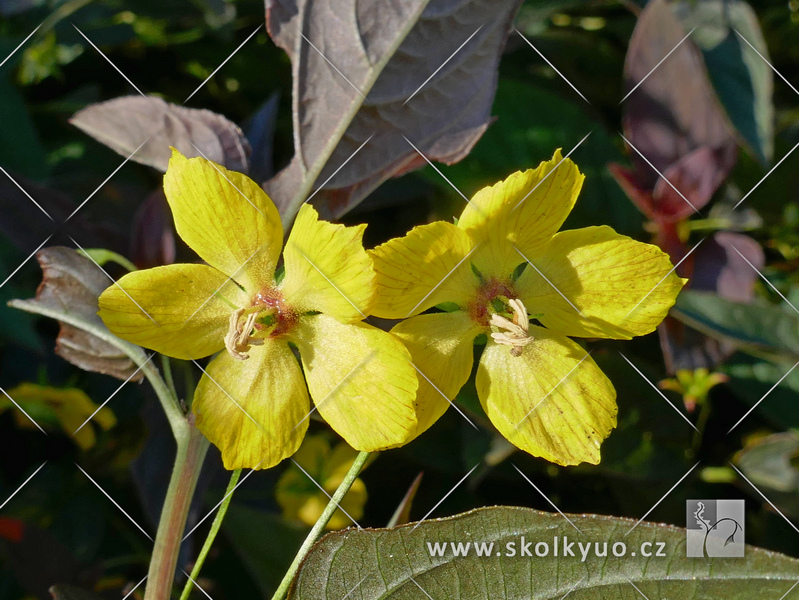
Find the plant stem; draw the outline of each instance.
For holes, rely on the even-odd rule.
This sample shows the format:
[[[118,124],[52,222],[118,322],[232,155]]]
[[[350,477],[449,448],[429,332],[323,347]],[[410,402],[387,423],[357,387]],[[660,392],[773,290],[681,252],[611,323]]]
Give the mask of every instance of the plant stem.
[[[241,474],[241,469],[236,469],[232,474],[221,504],[212,524],[205,541],[192,570],[190,577],[187,581],[181,595],[180,600],[188,600],[193,586],[193,581],[197,581],[201,569],[217,535],[232,499],[233,491],[235,490]]]
[[[271,600],[282,600],[285,596],[301,563],[309,552],[316,541],[337,509],[340,503],[353,484],[371,453],[362,451],[358,455],[341,483],[334,493],[322,514],[313,527],[303,543]]]
[[[175,438],[179,443],[181,436],[186,437],[188,424],[177,399],[172,393],[162,377],[158,369],[151,361],[147,363],[142,367],[142,371],[152,386],[161,404],[170,425],[170,427]]]
[[[144,600],[168,600],[171,596],[178,556],[188,513],[205,456],[209,446],[209,442],[190,420],[181,417],[182,425],[176,430],[177,451],[172,474],[162,510],[149,569]]]

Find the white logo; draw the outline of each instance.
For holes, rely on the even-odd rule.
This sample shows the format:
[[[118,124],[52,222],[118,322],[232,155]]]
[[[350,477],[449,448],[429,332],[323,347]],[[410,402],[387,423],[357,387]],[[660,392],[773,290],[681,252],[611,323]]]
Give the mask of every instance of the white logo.
[[[744,521],[745,505],[744,500],[686,500],[686,557],[744,557]]]

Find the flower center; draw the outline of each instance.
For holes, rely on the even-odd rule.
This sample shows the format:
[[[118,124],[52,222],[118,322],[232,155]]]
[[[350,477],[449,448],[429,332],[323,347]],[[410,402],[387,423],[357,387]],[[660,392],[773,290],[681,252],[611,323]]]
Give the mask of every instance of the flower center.
[[[491,336],[497,344],[510,346],[512,355],[517,357],[521,355],[524,347],[532,342],[534,338],[529,333],[529,317],[526,309],[523,303],[518,299],[509,299],[509,305],[513,312],[512,321],[498,314],[493,314],[490,321],[491,325],[495,327],[500,331],[491,332]]]
[[[520,356],[524,347],[533,341],[533,337],[529,333],[529,316],[525,307],[521,300],[517,299],[512,282],[493,278],[481,284],[474,299],[467,304],[467,312],[472,320],[482,326],[491,329],[491,336],[497,344],[510,346],[512,356]],[[511,318],[506,317],[501,313],[509,314]]]
[[[274,337],[287,333],[297,322],[299,315],[292,307],[288,305],[280,292],[270,288],[256,294],[253,298],[249,307],[239,308],[230,313],[229,328],[224,340],[227,351],[235,358],[239,360],[245,360],[249,358],[248,352],[253,345],[262,345],[266,337]]]

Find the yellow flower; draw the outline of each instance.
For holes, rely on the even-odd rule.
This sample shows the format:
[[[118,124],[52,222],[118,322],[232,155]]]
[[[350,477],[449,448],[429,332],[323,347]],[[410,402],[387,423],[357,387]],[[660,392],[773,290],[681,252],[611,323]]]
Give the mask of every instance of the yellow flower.
[[[418,383],[407,350],[392,335],[361,322],[377,300],[373,263],[361,244],[365,226],[346,227],[321,221],[311,205],[301,207],[282,256],[286,275],[278,284],[275,274],[284,237],[277,209],[262,189],[250,179],[200,158],[188,159],[174,151],[163,185],[180,236],[207,264],[177,264],[129,273],[100,296],[100,316],[112,332],[124,339],[178,359],[198,359],[222,351],[208,365],[198,385],[192,407],[200,429],[221,451],[226,468],[270,468],[297,450],[307,429],[310,409],[309,392],[320,415],[355,449],[371,451],[402,445],[416,425],[413,403]],[[308,388],[289,343],[298,348]]]
[[[99,408],[84,391],[76,388],[57,388],[25,382],[8,391],[8,395],[25,410],[28,415],[38,424],[45,427],[57,425],[78,444],[82,450],[88,450],[96,444],[96,435],[91,423],[86,422],[89,418],[104,430],[108,430],[117,424],[116,417],[108,407]],[[13,407],[13,403],[7,398],[0,396],[0,413],[8,409],[13,409],[19,428],[35,429],[36,425],[17,409]]]
[[[415,228],[404,237],[387,242],[372,251],[381,294],[372,314],[386,318],[408,318],[391,329],[409,348],[420,378],[415,436],[427,429],[441,416],[470,375],[473,363],[473,341],[483,333],[488,339],[477,369],[476,386],[481,403],[490,420],[509,441],[529,453],[563,465],[600,462],[600,444],[616,425],[615,388],[584,349],[568,337],[627,339],[653,331],[665,316],[685,282],[673,273],[669,257],[657,248],[622,236],[605,226],[557,232],[574,206],[584,178],[574,163],[556,152],[552,160],[477,192],[456,225],[440,221]],[[437,305],[445,312],[418,314]]]
[[[308,436],[294,457],[296,464],[291,464],[278,481],[275,492],[277,501],[286,518],[300,521],[309,526],[313,526],[318,520],[332,496],[342,482],[357,456],[357,452],[344,443],[339,443],[332,449],[323,436]],[[356,478],[352,486],[327,524],[327,529],[339,529],[356,524],[350,519],[359,520],[363,515],[363,509],[367,499],[366,487],[360,478]],[[317,483],[324,488],[325,492],[318,488]]]

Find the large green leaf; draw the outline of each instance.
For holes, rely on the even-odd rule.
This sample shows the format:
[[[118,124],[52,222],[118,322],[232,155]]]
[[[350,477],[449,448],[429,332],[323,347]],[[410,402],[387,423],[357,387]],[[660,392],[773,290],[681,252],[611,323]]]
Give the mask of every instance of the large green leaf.
[[[773,82],[773,72],[762,56],[768,59],[768,50],[755,13],[749,4],[741,0],[705,0],[701,2],[682,2],[677,4],[675,10],[683,22],[686,32],[696,28],[690,39],[702,50],[711,81],[732,122],[738,130],[747,146],[760,161],[764,163],[771,159],[773,153],[774,111],[772,102]]]
[[[688,325],[712,337],[733,342],[743,350],[761,356],[768,356],[781,362],[785,360],[799,360],[799,318],[795,312],[784,310],[776,306],[762,303],[745,304],[726,300],[712,293],[687,290],[680,294],[671,314]]]
[[[409,525],[389,530],[348,530],[328,535],[313,549],[301,567],[290,595],[290,600],[338,600],[348,595],[367,600],[409,598],[464,599],[517,598],[528,600],[560,599],[568,594],[570,600],[676,598],[740,600],[758,598],[781,598],[799,577],[799,560],[749,546],[743,559],[685,558],[685,529],[645,522],[632,529],[636,521],[603,516],[573,515],[568,516],[582,534],[561,516],[524,508],[496,507],[479,509],[450,518]],[[454,557],[450,542],[473,545],[468,556]],[[448,544],[444,556],[432,557],[428,547],[438,542]],[[494,544],[487,556],[476,556],[474,544]],[[548,556],[536,556],[535,547],[544,541],[550,547]],[[601,548],[607,543],[608,557],[592,556],[595,543]],[[571,544],[575,556],[563,557],[564,539]],[[584,562],[577,542],[592,545]],[[625,557],[613,557],[614,544],[620,554],[622,542],[629,552]],[[651,543],[652,557],[642,556],[642,544]],[[527,548],[531,555],[521,556],[522,540],[533,543]],[[558,557],[554,556],[554,536],[559,536]],[[509,556],[509,544],[514,542],[515,556]],[[653,556],[660,547],[664,556]]]

